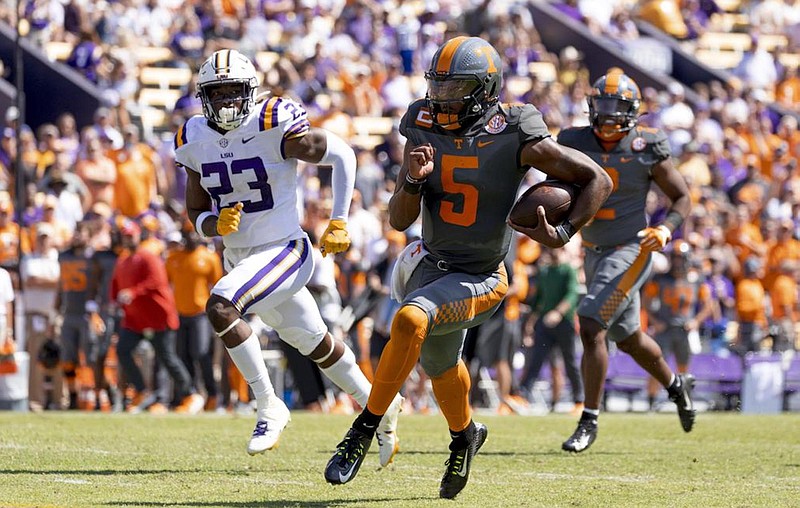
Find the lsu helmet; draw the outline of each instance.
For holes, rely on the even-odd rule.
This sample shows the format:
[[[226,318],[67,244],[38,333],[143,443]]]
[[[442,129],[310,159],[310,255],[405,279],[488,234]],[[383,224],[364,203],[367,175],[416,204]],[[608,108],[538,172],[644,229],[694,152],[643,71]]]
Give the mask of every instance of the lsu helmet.
[[[255,103],[255,96],[259,84],[255,68],[251,61],[241,53],[235,50],[222,49],[215,52],[200,66],[197,83],[197,96],[201,100],[204,116],[211,122],[225,130],[230,130],[238,127],[249,114],[251,109]],[[218,88],[229,85],[234,85],[239,87],[235,93],[220,94],[216,92]]]
[[[433,56],[429,70],[425,74],[427,89],[426,100],[434,123],[447,130],[455,130],[467,125],[469,120],[473,120],[481,115],[493,104],[497,102],[502,86],[502,62],[500,56],[493,46],[481,38],[460,36],[449,40],[440,47]]]
[[[615,134],[626,133],[635,127],[638,121],[639,111],[641,104],[641,94],[638,85],[618,67],[614,67],[594,82],[588,100],[590,121],[596,132],[603,134]]]

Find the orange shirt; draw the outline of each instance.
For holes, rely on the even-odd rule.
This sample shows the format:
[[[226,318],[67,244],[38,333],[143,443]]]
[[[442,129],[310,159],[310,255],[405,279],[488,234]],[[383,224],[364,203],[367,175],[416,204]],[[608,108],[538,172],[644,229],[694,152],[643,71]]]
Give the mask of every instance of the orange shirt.
[[[739,321],[757,323],[764,325],[766,324],[765,304],[766,293],[759,279],[742,279],[736,286],[735,294],[736,306]]]
[[[740,262],[744,262],[753,252],[751,248],[740,241],[740,236],[746,237],[751,244],[763,244],[764,240],[759,229],[756,225],[749,223],[744,223],[740,227],[729,230],[726,234],[725,240],[733,247]]]
[[[168,277],[173,286],[178,313],[183,316],[194,316],[204,312],[206,303],[210,295],[210,290],[213,286],[222,276],[222,266],[219,256],[204,246],[200,246],[193,251],[189,251],[181,249],[170,252],[167,257],[166,265]]]
[[[779,272],[780,264],[785,260],[800,260],[800,241],[794,239],[790,239],[785,242],[776,242],[770,249],[767,258],[765,270],[765,276],[764,285],[767,289],[771,288]]]
[[[151,199],[155,195],[156,183],[156,169],[151,158],[152,154],[141,148],[132,151],[118,150],[112,152],[110,156],[117,166],[117,178],[114,189],[116,206],[120,213],[128,217],[136,217],[148,209]]]
[[[797,308],[798,298],[798,285],[794,278],[785,274],[779,274],[775,279],[770,294],[774,319],[782,319],[788,317],[794,320],[796,319],[796,312],[793,310]],[[789,316],[784,312],[785,306],[791,309]]]
[[[19,226],[15,223],[9,221],[5,227],[0,228],[0,265],[15,264],[18,258],[18,248],[20,235],[19,232]]]

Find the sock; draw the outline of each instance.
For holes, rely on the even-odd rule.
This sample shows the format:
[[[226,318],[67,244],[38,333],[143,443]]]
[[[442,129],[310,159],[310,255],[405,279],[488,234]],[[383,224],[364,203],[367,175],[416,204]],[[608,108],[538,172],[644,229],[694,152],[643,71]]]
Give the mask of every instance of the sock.
[[[372,437],[374,436],[378,425],[382,417],[381,415],[376,415],[365,408],[359,416],[355,420],[352,427],[366,435]]]
[[[597,417],[598,419],[600,413],[599,409],[594,409],[584,408],[582,413],[581,420],[597,420]]]
[[[471,410],[469,404],[469,395],[471,383],[468,369],[462,359],[456,365],[440,376],[431,378],[433,390],[442,413],[446,419],[450,429],[462,430],[468,427],[471,421]]]
[[[414,305],[404,305],[398,311],[392,322],[389,340],[381,355],[379,363],[374,375],[374,381],[367,406],[373,414],[384,414],[396,395],[400,390],[419,359],[422,344],[427,334],[428,318],[426,312]]]
[[[320,369],[332,382],[355,399],[362,408],[366,408],[367,401],[371,390],[371,385],[357,363],[353,351],[346,345],[342,357],[329,367]]]
[[[673,373],[672,378],[668,387],[667,386],[667,390],[671,398],[675,398],[679,396],[681,391],[682,386],[680,380],[680,378]]]
[[[654,395],[650,395],[649,394],[648,399],[649,408],[652,409],[654,406],[655,401],[656,397]]]
[[[456,431],[450,430],[451,442],[448,448],[452,451],[462,450],[469,445],[469,437],[474,434],[475,428],[474,422],[471,419],[466,428],[460,431]]]
[[[260,342],[254,332],[241,344],[233,348],[226,348],[232,360],[252,390],[256,399],[259,418],[266,417],[265,413],[270,400],[276,396],[270,380],[268,371],[262,355]]]

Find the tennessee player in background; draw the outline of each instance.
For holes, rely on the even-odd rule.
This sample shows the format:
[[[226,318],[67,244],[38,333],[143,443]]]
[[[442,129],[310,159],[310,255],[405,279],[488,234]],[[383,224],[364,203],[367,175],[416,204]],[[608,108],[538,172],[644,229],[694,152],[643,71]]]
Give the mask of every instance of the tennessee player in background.
[[[315,362],[334,383],[365,407],[371,386],[359,368],[352,350],[329,333],[307,286],[314,268],[310,239],[300,227],[297,198],[297,160],[332,166],[332,218],[319,243],[324,255],[346,251],[351,242],[345,227],[355,182],[356,160],[353,150],[342,139],[323,129],[311,128],[303,106],[283,97],[272,97],[260,104],[255,103],[258,83],[253,63],[238,51],[223,49],[212,54],[200,67],[197,84],[204,114],[191,117],[175,134],[176,162],[187,169],[186,207],[189,217],[202,237],[223,236],[225,275],[214,285],[205,311],[214,329],[254,393],[257,404],[257,422],[246,451],[252,455],[274,448],[290,417],[290,411],[274,391],[262,356],[260,340],[242,316],[253,312],[278,333],[281,339]],[[395,429],[403,397],[396,397],[381,426],[381,466],[388,465],[397,450]]]
[[[508,292],[508,278],[503,263],[513,234],[506,221],[526,171],[534,166],[556,179],[579,184],[583,189],[568,220],[555,226],[548,224],[540,207],[538,228],[519,230],[534,239],[551,247],[562,247],[576,230],[588,222],[611,191],[611,181],[597,164],[578,151],[559,145],[551,137],[539,111],[531,104],[506,105],[497,101],[502,85],[502,62],[496,50],[482,38],[460,36],[447,41],[437,50],[426,75],[427,97],[412,103],[401,121],[400,132],[407,138],[403,163],[389,207],[390,226],[404,231],[422,214],[422,240],[408,245],[394,268],[393,295],[402,303],[391,324],[390,337],[378,363],[369,400],[326,467],[325,479],[332,484],[344,484],[355,477],[371,443],[374,429],[418,361],[431,379],[433,390],[450,431],[449,459],[438,491],[441,498],[453,498],[466,486],[473,458],[487,437],[487,427],[473,421],[468,399],[471,379],[461,356],[466,330],[487,320]]]
[[[700,324],[710,317],[715,310],[709,287],[695,268],[691,267],[692,255],[690,244],[682,240],[676,240],[669,255],[670,269],[665,273],[655,275],[643,288],[643,302],[648,314],[648,324],[654,332],[654,338],[665,356],[674,355],[678,372],[684,374],[688,372],[691,350],[689,335],[691,331],[699,334]],[[653,409],[656,396],[660,387],[655,379],[651,377],[648,384],[649,406]]]
[[[613,191],[591,222],[581,231],[585,249],[584,267],[588,292],[578,306],[580,334],[584,349],[581,367],[584,381],[585,407],[576,430],[561,446],[565,451],[580,452],[591,446],[597,435],[599,410],[608,363],[607,339],[614,341],[620,350],[630,355],[668,391],[670,399],[677,404],[681,424],[685,432],[691,431],[695,417],[691,396],[692,380],[687,376],[676,376],[667,364],[657,343],[642,331],[640,321],[640,290],[651,270],[651,252],[662,250],[688,214],[691,206],[687,185],[671,161],[668,141],[663,131],[637,126],[641,96],[637,84],[619,68],[614,68],[594,82],[588,100],[591,126],[565,129],[558,136],[558,143],[583,152],[603,167],[613,181]],[[672,202],[663,224],[648,225],[644,206],[652,181]]]

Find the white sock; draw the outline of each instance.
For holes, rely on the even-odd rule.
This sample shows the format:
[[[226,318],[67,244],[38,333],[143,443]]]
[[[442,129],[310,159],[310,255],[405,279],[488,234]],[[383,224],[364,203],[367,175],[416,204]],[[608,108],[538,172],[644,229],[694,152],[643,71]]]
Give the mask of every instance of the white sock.
[[[356,362],[354,352],[345,344],[345,351],[341,358],[328,368],[321,368],[322,372],[335,384],[355,399],[362,408],[366,408],[367,402],[371,388],[371,384],[365,376]]]
[[[259,418],[263,416],[269,402],[275,395],[274,389],[269,378],[269,372],[263,359],[260,342],[254,332],[241,344],[233,348],[227,348],[232,360],[252,389],[256,399]]]
[[[592,409],[584,408],[583,411],[584,412],[592,415],[596,417],[599,416],[600,412],[600,410],[598,409]]]

